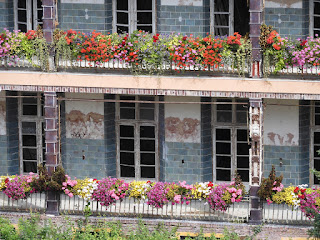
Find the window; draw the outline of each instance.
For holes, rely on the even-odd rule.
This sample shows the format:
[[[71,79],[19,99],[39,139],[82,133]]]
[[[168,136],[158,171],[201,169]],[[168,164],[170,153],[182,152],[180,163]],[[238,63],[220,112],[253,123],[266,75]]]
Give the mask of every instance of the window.
[[[150,33],[155,32],[155,0],[113,0],[113,31],[119,33],[131,33],[135,30],[143,30]]]
[[[310,35],[315,36],[317,33],[320,37],[320,0],[311,0],[310,3]]]
[[[23,32],[27,32],[29,30],[33,29],[37,29],[38,25],[42,26],[43,24],[42,19],[43,15],[42,0],[14,0],[14,9],[15,25],[15,29],[20,30]]]
[[[214,165],[215,177],[214,181],[231,181],[234,176],[235,169],[239,173],[244,183],[245,182],[249,182],[249,149],[250,147],[248,143],[247,108],[248,101],[242,100],[219,99],[215,101],[218,103],[214,105],[214,117],[213,115],[214,122],[213,131],[214,147],[213,145],[214,153]]]
[[[320,152],[318,152],[320,149],[320,101],[319,103],[318,101],[314,103],[314,112],[312,120],[312,133],[311,137],[312,147],[312,160],[311,165],[310,167],[315,169],[319,171],[320,169]],[[320,184],[318,179],[314,176],[312,176],[311,182],[313,182],[315,184]]]
[[[20,162],[20,173],[22,174],[32,172],[37,173],[37,165],[41,163],[45,163],[45,145],[44,126],[45,124],[43,114],[43,104],[42,95],[38,93],[21,93],[22,98],[19,98],[19,140]]]
[[[230,35],[235,32],[239,32],[242,36],[249,32],[249,17],[250,17],[249,13],[248,0],[211,0],[211,12],[210,10],[211,18],[211,32],[215,35],[223,36],[224,35]]]
[[[158,98],[151,96],[121,96],[117,99],[125,102],[120,102],[117,105],[117,151],[118,173],[118,177],[124,178],[145,179],[151,179],[158,180],[158,139],[157,141],[158,131],[157,120],[158,104],[148,102],[150,101],[154,101]],[[136,101],[134,100],[147,101],[147,103],[127,102],[124,101]]]

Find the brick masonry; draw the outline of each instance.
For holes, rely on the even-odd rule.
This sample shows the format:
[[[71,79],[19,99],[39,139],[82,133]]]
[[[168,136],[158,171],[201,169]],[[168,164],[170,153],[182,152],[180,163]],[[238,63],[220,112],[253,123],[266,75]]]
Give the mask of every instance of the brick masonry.
[[[162,33],[170,33],[174,32],[184,34],[192,34],[196,36],[205,36],[206,33],[210,31],[210,6],[209,0],[204,0],[203,6],[169,6],[158,4],[157,9],[157,32]]]
[[[265,23],[268,25],[272,25],[279,33],[283,37],[288,37],[293,39],[300,38],[306,38],[309,34],[309,1],[304,0],[302,8],[265,8]],[[281,23],[278,22],[279,18],[281,19]]]
[[[193,183],[202,181],[202,173],[201,150],[201,143],[194,143],[172,142],[165,142],[165,148],[166,150],[164,156],[164,169],[165,181],[171,182],[173,181],[177,182],[178,181],[187,181],[187,183]],[[181,162],[184,161],[184,163]]]
[[[72,29],[78,31],[86,32],[90,32],[96,30],[104,33],[112,31],[112,0],[107,0],[105,4],[85,4],[67,3],[63,3],[59,4],[58,14],[59,18],[59,28],[65,30]]]

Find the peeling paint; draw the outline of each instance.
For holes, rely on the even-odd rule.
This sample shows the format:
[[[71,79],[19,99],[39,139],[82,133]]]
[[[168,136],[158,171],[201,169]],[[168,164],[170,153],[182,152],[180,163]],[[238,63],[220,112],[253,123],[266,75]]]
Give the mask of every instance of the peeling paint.
[[[191,139],[195,141],[198,139],[200,130],[199,127],[201,122],[197,119],[187,118],[181,119],[177,117],[167,117],[165,120],[165,133],[166,139],[175,139],[179,141],[180,142],[182,142],[187,139]]]
[[[302,0],[268,0],[267,2],[266,0],[265,7],[268,8],[302,8]]]
[[[298,144],[294,141],[293,140],[295,136],[291,133],[288,133],[284,135],[281,135],[273,132],[269,132],[267,135],[271,142],[275,145],[282,145],[280,146],[287,145],[296,145]]]
[[[203,6],[203,1],[201,0],[162,0],[161,3],[161,5],[176,6]]]
[[[103,122],[104,120],[103,115],[97,113],[91,112],[90,111],[87,115],[78,110],[72,110],[72,111],[66,114],[66,120],[67,138],[90,139],[103,139],[104,137],[104,126]]]

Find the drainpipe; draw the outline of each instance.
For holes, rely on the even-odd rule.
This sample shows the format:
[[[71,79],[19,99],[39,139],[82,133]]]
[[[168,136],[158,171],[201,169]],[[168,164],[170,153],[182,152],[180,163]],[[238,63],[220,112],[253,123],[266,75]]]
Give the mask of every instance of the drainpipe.
[[[260,27],[262,23],[263,19],[262,20],[263,4],[263,0],[250,0],[250,5],[249,9],[250,15],[250,23],[249,21],[250,29],[250,38],[252,45],[252,61],[251,72],[250,76],[254,78],[260,78],[261,76],[261,62],[262,58],[260,44],[259,46]]]
[[[250,218],[249,223],[254,224],[261,224],[263,219],[262,212],[262,203],[258,195],[258,191],[261,183],[262,174],[263,170],[263,108],[262,99],[260,98],[254,99],[249,99],[250,104],[249,113],[249,134],[251,141],[251,148],[249,153],[250,157],[250,182],[249,180],[250,188],[249,192],[250,202]]]

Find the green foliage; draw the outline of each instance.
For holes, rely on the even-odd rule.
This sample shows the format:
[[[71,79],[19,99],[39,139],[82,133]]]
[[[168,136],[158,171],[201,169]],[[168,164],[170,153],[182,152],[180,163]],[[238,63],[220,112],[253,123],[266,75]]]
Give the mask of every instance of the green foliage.
[[[11,225],[9,220],[1,218],[0,219],[0,239],[11,240],[15,240],[19,239],[19,238],[18,234],[13,225]]]
[[[277,178],[276,173],[274,165],[272,165],[272,170],[271,170],[268,178],[263,179],[259,189],[258,194],[260,197],[262,199],[267,200],[265,199],[270,199],[272,198],[272,194],[274,193],[272,189],[275,187],[279,187],[283,179],[283,177],[282,175],[278,177]]]
[[[313,228],[308,230],[308,234],[310,238],[316,239],[320,239],[320,214],[315,212],[314,211],[314,216],[315,216],[313,224]]]
[[[56,169],[52,175],[52,176],[49,182],[48,181],[48,186],[50,189],[55,191],[60,192],[62,191],[62,184],[66,179],[65,175],[65,171],[61,165],[58,165]]]

